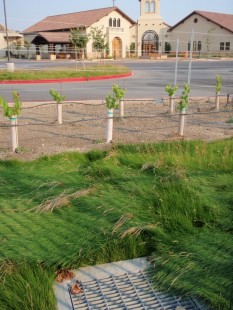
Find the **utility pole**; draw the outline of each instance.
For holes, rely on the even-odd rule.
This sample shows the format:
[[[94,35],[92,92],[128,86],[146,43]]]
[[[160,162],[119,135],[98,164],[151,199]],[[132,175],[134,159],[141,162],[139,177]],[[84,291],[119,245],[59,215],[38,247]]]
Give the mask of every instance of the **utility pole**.
[[[5,25],[6,31],[7,48],[8,59],[8,63],[10,63],[10,57],[9,44],[8,29],[7,22],[6,7],[5,0],[3,0],[4,10]]]
[[[10,58],[9,40],[8,31],[7,21],[6,8],[5,0],[3,0],[4,11],[5,25],[6,31],[7,47],[7,55],[8,61],[6,65],[7,69],[7,71],[12,72],[14,71],[14,63],[11,63]]]

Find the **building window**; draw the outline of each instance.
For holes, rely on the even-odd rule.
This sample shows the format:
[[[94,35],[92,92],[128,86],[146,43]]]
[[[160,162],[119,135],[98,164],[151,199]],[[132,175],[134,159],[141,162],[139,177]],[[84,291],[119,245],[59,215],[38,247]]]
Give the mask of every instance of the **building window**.
[[[225,48],[225,43],[224,42],[220,42],[220,50],[224,50]]]
[[[197,49],[197,44],[195,40],[193,43],[193,51],[196,51]]]
[[[194,23],[198,23],[198,18],[194,18]]]
[[[191,49],[191,42],[189,40],[188,45],[188,51],[192,50]]]
[[[202,47],[202,42],[200,41],[198,41],[198,51],[201,51]]]
[[[230,50],[230,42],[226,42],[226,46],[225,50]]]
[[[121,27],[121,21],[118,17],[117,23],[117,27]]]
[[[150,2],[148,1],[146,1],[145,6],[145,12],[148,13],[150,12]]]
[[[155,13],[156,6],[155,5],[155,1],[152,1],[151,4],[151,10],[149,10],[153,13]]]
[[[112,18],[110,18],[109,21],[109,27],[112,27]]]
[[[113,21],[113,27],[116,27],[116,18],[114,18]]]

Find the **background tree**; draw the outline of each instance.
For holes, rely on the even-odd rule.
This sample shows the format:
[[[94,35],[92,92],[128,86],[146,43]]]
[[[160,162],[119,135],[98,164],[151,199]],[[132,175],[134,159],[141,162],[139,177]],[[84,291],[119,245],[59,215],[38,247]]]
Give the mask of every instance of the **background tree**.
[[[104,33],[103,32],[103,27],[101,28],[96,27],[92,27],[90,33],[91,37],[93,41],[93,47],[96,51],[101,52],[103,52],[106,48],[107,50],[108,45],[106,41],[106,37]]]
[[[78,48],[81,52],[83,60],[84,58],[84,52],[86,48],[86,46],[89,40],[89,36],[85,34],[81,34],[80,29],[76,28],[77,29],[71,29],[70,37],[70,41],[73,46],[75,50],[75,59],[77,63],[77,50]],[[76,68],[77,70],[77,67]]]
[[[29,51],[31,47],[31,42],[26,39],[24,41],[24,47],[26,48],[27,52],[27,59],[29,60],[30,59],[30,55]]]
[[[14,46],[18,53],[18,57],[21,58],[20,52],[21,46],[22,48],[22,44],[21,40],[17,40],[14,42]]]

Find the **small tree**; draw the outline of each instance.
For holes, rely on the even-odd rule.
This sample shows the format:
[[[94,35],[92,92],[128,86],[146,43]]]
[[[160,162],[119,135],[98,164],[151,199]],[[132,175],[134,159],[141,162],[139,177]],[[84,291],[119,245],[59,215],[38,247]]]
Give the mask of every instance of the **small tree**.
[[[215,105],[217,110],[219,110],[220,100],[220,92],[222,88],[222,76],[220,75],[216,75],[216,87],[215,85],[216,92]]]
[[[15,49],[16,49],[18,53],[18,57],[21,58],[20,54],[20,50],[22,46],[22,44],[21,40],[16,40],[14,43]]]
[[[175,103],[174,105],[175,101],[174,103],[175,99],[174,96],[176,92],[178,89],[178,85],[176,85],[173,87],[172,88],[171,84],[168,84],[165,89],[166,93],[167,92],[169,96],[169,109],[170,113],[174,113],[174,107]]]
[[[57,105],[57,113],[58,123],[61,124],[62,124],[62,104],[65,99],[65,96],[64,96],[60,94],[56,91],[54,89],[50,89],[50,93],[54,100],[56,101]]]
[[[107,143],[109,143],[112,141],[113,125],[113,110],[118,108],[121,101],[124,99],[126,91],[118,86],[119,85],[114,84],[112,88],[112,93],[106,96],[106,100],[105,98],[106,104],[107,109],[108,107],[108,111],[107,115],[108,117],[107,130]]]
[[[221,91],[222,87],[222,76],[220,75],[216,75],[216,93],[219,93]]]
[[[165,52],[168,53],[171,51],[171,44],[169,42],[165,42]]]
[[[31,46],[31,42],[25,39],[24,41],[24,45],[27,51],[27,58],[29,61],[30,57],[30,53],[29,53]]]
[[[3,115],[10,118],[14,117],[18,117],[16,116],[20,115],[21,111],[22,104],[20,100],[19,93],[17,91],[13,91],[14,106],[9,106],[9,105],[1,96],[0,99],[0,106],[4,107],[3,108]]]
[[[179,106],[180,111],[182,111],[186,109],[188,107],[189,101],[190,86],[187,84],[185,84],[184,87],[182,94],[180,99]]]
[[[96,27],[91,27],[90,35],[92,39],[93,43],[93,47],[96,51],[101,52],[103,52],[107,47],[108,46],[106,41],[106,37],[103,31],[103,28],[105,27],[100,28]]]
[[[190,86],[187,84],[185,84],[184,87],[180,100],[179,105],[180,113],[179,130],[179,135],[182,136],[184,135],[184,131],[185,117],[186,110],[188,106],[189,102],[189,98]]]
[[[84,59],[84,52],[86,48],[86,46],[89,40],[89,36],[85,34],[81,34],[80,29],[76,28],[77,29],[71,29],[70,36],[70,41],[73,46],[74,46],[75,51],[75,55],[76,65],[77,63],[77,49],[80,49],[81,51],[83,61]],[[76,69],[77,71],[77,66]],[[85,70],[85,67],[84,68]]]
[[[20,116],[22,104],[20,100],[19,94],[17,91],[13,91],[14,106],[9,106],[9,105],[1,96],[0,99],[0,106],[4,107],[3,108],[3,115],[7,117],[9,117],[10,121],[11,135],[11,139],[12,149],[14,153],[18,147],[18,137],[17,118],[19,114]]]

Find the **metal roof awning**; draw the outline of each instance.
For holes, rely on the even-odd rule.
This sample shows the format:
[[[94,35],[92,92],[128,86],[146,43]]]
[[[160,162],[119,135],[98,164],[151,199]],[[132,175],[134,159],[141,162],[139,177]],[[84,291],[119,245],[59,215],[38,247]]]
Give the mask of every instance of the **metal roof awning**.
[[[32,41],[32,44],[38,45],[43,44],[69,44],[70,42],[70,32],[38,32],[36,36]]]

